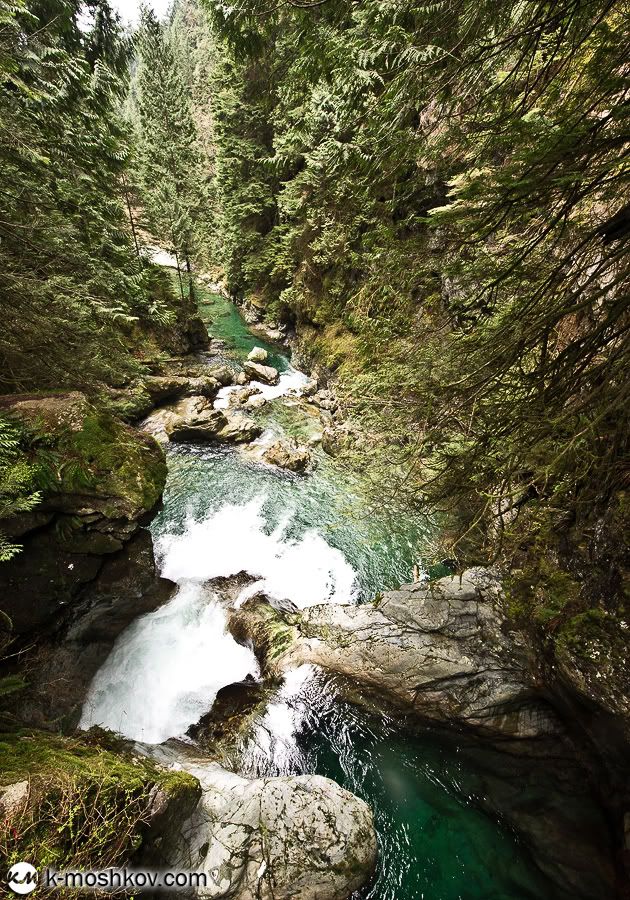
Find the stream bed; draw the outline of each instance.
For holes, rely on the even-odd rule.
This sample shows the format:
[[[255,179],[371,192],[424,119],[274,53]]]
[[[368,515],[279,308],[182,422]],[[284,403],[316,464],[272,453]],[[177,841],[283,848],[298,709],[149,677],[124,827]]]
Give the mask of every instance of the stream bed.
[[[421,559],[430,536],[430,525],[419,516],[383,508],[372,501],[360,474],[343,468],[316,447],[316,468],[306,476],[293,475],[259,462],[248,449],[178,444],[168,446],[169,473],[163,508],[151,526],[161,573],[178,584],[178,592],[167,604],[135,621],[121,636],[94,680],[84,708],[82,726],[99,723],[135,740],[156,745],[171,737],[182,737],[211,707],[220,687],[260,674],[253,651],[236,643],[225,629],[225,613],[209,580],[245,572],[251,577],[236,602],[257,590],[301,608],[318,603],[359,603],[388,588],[411,579],[413,565]],[[239,767],[244,774],[268,775],[309,772],[329,776],[367,801],[374,810],[380,849],[378,868],[374,881],[355,897],[367,900],[542,900],[556,896],[521,841],[486,809],[483,779],[453,740],[446,741],[428,732],[409,735],[384,712],[369,712],[338,696],[333,682],[305,665],[289,675],[240,749]],[[270,354],[269,363],[281,370],[281,390],[266,391],[268,403],[255,415],[265,429],[260,442],[285,433],[306,441],[322,429],[317,414],[308,412],[293,392],[305,381],[283,352],[259,339],[248,329],[235,306],[222,297],[202,292],[202,312],[208,316],[210,334],[227,342],[222,354],[235,365],[255,346],[264,346]]]

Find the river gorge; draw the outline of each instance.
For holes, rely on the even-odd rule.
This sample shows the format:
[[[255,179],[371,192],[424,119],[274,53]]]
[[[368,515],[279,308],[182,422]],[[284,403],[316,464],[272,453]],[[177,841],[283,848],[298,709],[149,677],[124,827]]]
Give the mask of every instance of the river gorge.
[[[171,600],[130,623],[93,679],[83,708],[81,728],[102,725],[141,745],[142,751],[199,774],[204,768],[204,722],[220,690],[240,682],[246,696],[261,684],[261,666],[251,642],[238,643],[227,628],[227,607],[238,607],[260,592],[284,609],[301,610],[320,604],[358,605],[411,579],[413,568],[425,555],[434,525],[416,514],[380,507],[367,489],[366,474],[344,468],[320,449],[321,418],[300,394],[309,378],[293,368],[283,349],[254,335],[230,300],[205,291],[201,307],[213,338],[222,342],[212,359],[238,370],[254,347],[263,347],[281,376],[277,387],[256,384],[267,403],[256,413],[263,432],[254,442],[236,447],[183,442],[167,444],[168,474],[163,507],[150,526],[160,573],[178,586]],[[575,801],[558,796],[557,773],[542,762],[515,757],[410,720],[376,699],[358,699],[318,667],[306,663],[292,668],[268,687],[231,748],[230,765],[240,775],[256,778],[300,774],[328,776],[367,802],[374,812],[379,848],[376,876],[355,896],[371,900],[453,899],[513,900],[570,896],[536,864],[545,826],[520,828],[506,810],[518,792],[520,805],[539,809],[540,821],[555,820],[559,803]],[[294,474],[262,462],[259,449],[288,436],[311,448],[312,460],[306,474]],[[222,388],[214,407],[227,407],[233,387]]]

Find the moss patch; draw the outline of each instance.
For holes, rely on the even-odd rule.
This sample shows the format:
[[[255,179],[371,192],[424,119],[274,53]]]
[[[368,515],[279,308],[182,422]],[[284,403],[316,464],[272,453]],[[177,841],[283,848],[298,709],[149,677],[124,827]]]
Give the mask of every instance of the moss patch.
[[[63,457],[59,490],[70,492],[87,488],[99,495],[123,499],[132,514],[142,509],[150,509],[157,503],[164,487],[166,476],[166,464],[161,450],[153,438],[129,428],[107,412],[95,411],[84,419],[81,431],[67,432],[60,437],[57,446]]]
[[[162,770],[149,760],[132,756],[119,747],[115,752],[111,741],[104,732],[89,733],[83,738],[65,738],[37,731],[0,735],[1,783],[5,785],[21,781],[28,781],[28,800],[0,824],[0,853],[9,865],[17,860],[28,860],[37,866],[50,866],[58,868],[104,868],[124,863],[142,844],[152,809],[152,800],[157,790],[165,792],[169,801],[189,797],[192,803],[199,791],[197,779],[186,773]]]

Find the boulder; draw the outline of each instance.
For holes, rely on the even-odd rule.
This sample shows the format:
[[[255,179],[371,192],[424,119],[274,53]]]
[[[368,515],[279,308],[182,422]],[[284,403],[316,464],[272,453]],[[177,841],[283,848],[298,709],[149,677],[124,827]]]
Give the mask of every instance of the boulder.
[[[156,375],[146,376],[143,380],[143,386],[150,396],[152,401],[157,405],[173,398],[181,396],[185,391],[188,386],[188,379],[182,376]]]
[[[318,389],[318,382],[316,378],[310,378],[306,383],[301,389],[301,395],[305,397],[309,397],[317,393]]]
[[[329,779],[314,775],[248,779],[227,771],[215,763],[185,764],[186,770],[200,780],[202,797],[192,817],[185,822],[177,839],[163,842],[159,858],[153,863],[174,868],[192,868],[207,873],[207,887],[196,887],[196,896],[203,899],[229,897],[235,900],[337,900],[348,897],[369,879],[375,864],[377,848],[372,812],[365,803]]]
[[[278,674],[303,663],[314,663],[328,670],[352,678],[394,702],[398,706],[434,721],[453,723],[496,736],[519,739],[557,733],[559,722],[543,699],[534,697],[531,650],[524,638],[507,632],[501,608],[501,589],[498,581],[485,570],[470,570],[461,577],[451,576],[432,583],[419,582],[387,592],[374,603],[355,605],[319,605],[303,610],[295,621],[290,617],[285,621],[265,603],[248,601],[238,610],[230,611],[230,627],[239,640],[248,635],[264,660],[266,669]],[[281,636],[282,652],[274,652],[277,634]]]
[[[27,804],[30,792],[30,788],[28,780],[23,780],[8,785],[4,788],[0,788],[0,816],[5,822],[8,822],[19,814]]]
[[[309,401],[320,409],[333,412],[338,408],[338,402],[334,396],[329,390],[321,389],[309,396]]]
[[[260,396],[260,389],[254,386],[246,386],[238,390],[233,390],[229,393],[228,400],[228,405],[231,407],[238,407],[247,405],[250,399],[256,396]]]
[[[185,335],[188,341],[190,348],[194,350],[202,350],[208,347],[209,339],[208,331],[205,323],[200,317],[195,315],[188,318],[185,327]]]
[[[247,361],[244,365],[244,371],[253,379],[261,381],[266,384],[273,385],[277,384],[279,380],[279,371],[273,367],[264,365],[258,363]]]
[[[234,380],[234,383],[238,385],[245,385],[249,382],[250,378],[245,371],[240,371]]]
[[[265,363],[268,358],[268,352],[263,348],[259,346],[255,346],[249,353],[247,359],[252,362],[257,363]]]
[[[215,409],[204,397],[192,397],[180,402],[170,413],[170,417],[162,417],[163,428],[172,440],[202,442],[216,441],[238,443],[250,441],[259,436],[262,430],[259,425],[245,415]]]
[[[177,441],[209,441],[217,439],[219,433],[228,423],[223,411],[214,409],[207,399],[202,397],[192,397],[176,405],[174,410],[175,418],[171,421],[166,423],[166,431],[171,439]]]
[[[280,343],[286,340],[286,327],[279,325],[271,325],[255,320],[251,324],[250,322],[252,332],[266,340],[275,343]]]
[[[305,472],[311,461],[311,454],[308,449],[298,446],[295,442],[291,442],[287,440],[280,439],[269,446],[263,453],[263,459],[268,463],[293,472]]]
[[[223,383],[211,376],[199,376],[188,379],[184,396],[202,396],[208,398],[215,398]]]
[[[262,427],[252,419],[244,414],[230,412],[226,415],[227,423],[220,431],[218,436],[218,440],[236,443],[242,443],[249,442],[260,436],[262,432]]]
[[[214,378],[223,386],[227,386],[234,383],[235,373],[228,365],[215,365],[213,366],[209,366],[205,371],[205,375]]]

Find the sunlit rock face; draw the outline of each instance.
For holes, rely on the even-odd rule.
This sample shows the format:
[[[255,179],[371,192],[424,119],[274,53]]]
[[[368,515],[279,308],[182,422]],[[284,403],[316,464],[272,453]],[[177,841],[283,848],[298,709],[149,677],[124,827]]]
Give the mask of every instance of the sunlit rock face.
[[[501,590],[499,582],[485,570],[470,570],[461,577],[448,577],[432,583],[409,584],[385,593],[375,603],[349,606],[316,605],[287,620],[259,599],[231,613],[231,629],[242,638],[249,634],[269,670],[283,672],[301,663],[311,663],[352,678],[425,717],[463,725],[502,737],[529,738],[561,731],[558,721],[544,700],[535,696],[532,653],[522,636],[507,632],[501,609]]]
[[[185,769],[198,778],[202,789],[202,797],[192,817],[160,847],[160,862],[174,868],[193,869],[206,874],[206,886],[197,889],[196,896],[204,899],[229,897],[237,900],[338,900],[349,896],[366,882],[374,868],[377,846],[372,813],[367,804],[329,779],[314,774],[250,780],[228,772],[217,764],[189,763]]]

